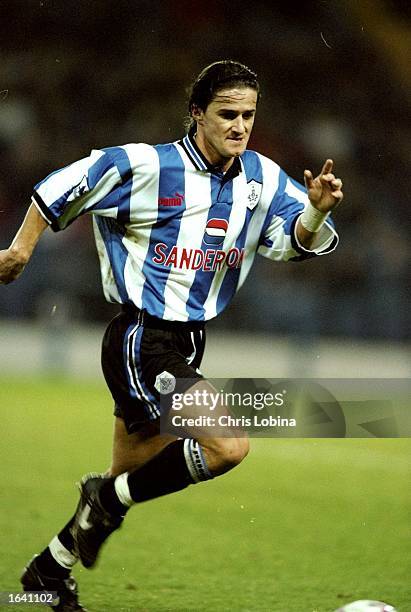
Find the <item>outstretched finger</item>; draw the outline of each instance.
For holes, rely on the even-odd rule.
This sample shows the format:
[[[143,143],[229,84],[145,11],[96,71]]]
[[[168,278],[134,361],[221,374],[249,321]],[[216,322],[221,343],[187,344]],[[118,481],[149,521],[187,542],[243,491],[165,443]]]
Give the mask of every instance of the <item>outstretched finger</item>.
[[[307,170],[305,170],[304,173],[304,179],[306,188],[309,189],[311,186],[314,180],[311,171]]]
[[[320,176],[326,174],[331,173],[333,166],[333,160],[331,159],[327,159],[324,164],[321,171]]]

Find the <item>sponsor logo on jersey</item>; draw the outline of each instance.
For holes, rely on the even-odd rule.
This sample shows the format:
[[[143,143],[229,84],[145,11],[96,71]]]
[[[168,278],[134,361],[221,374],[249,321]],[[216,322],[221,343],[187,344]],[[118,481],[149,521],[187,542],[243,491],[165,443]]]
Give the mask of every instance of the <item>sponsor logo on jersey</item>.
[[[171,207],[175,207],[183,205],[184,195],[180,194],[177,191],[174,197],[162,197],[158,198],[158,205],[160,206]]]
[[[228,227],[228,221],[224,219],[216,218],[211,218],[207,223],[204,235],[204,239],[205,244],[210,245],[217,246],[223,244],[226,234]]]
[[[231,248],[227,251],[211,248],[205,250],[180,247],[175,245],[170,248],[164,243],[157,243],[154,248],[155,255],[152,258],[153,263],[159,265],[184,269],[211,271],[221,270],[223,266],[230,268],[237,268],[241,267],[245,251],[236,247]]]
[[[248,184],[248,194],[247,198],[248,200],[247,207],[252,211],[258,203],[260,198],[262,189],[262,185],[253,179]]]

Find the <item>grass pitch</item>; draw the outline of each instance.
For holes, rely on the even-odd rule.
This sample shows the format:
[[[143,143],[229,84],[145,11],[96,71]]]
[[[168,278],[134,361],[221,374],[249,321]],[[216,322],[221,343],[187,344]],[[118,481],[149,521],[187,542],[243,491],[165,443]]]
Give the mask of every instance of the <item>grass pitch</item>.
[[[211,611],[329,612],[349,601],[360,599],[379,599],[395,604],[400,612],[411,611],[409,536],[410,516],[410,471],[411,439],[274,440],[252,440],[252,453],[240,467],[213,482],[197,485],[177,494],[149,502],[132,509],[123,528],[108,542],[97,568],[89,572],[78,566],[74,572],[79,582],[81,601],[91,612],[120,611]],[[20,380],[0,379],[0,396],[2,432],[1,467],[0,591],[18,591],[21,569],[34,553],[40,551],[71,515],[78,498],[75,482],[87,471],[102,471],[109,465],[112,427],[111,402],[103,384],[88,384],[70,380]],[[25,612],[42,607],[12,605],[1,609]]]

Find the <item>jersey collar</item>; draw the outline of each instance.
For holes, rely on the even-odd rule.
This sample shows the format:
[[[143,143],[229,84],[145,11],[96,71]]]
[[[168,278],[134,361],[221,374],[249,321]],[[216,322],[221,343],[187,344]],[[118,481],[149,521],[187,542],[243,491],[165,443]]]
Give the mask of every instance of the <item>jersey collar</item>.
[[[203,172],[207,172],[219,175],[223,174],[219,168],[209,163],[198,147],[195,141],[195,127],[190,129],[189,133],[179,142],[183,148],[196,169]],[[240,173],[242,169],[239,158],[235,158],[231,166],[225,175],[225,177],[232,179]]]

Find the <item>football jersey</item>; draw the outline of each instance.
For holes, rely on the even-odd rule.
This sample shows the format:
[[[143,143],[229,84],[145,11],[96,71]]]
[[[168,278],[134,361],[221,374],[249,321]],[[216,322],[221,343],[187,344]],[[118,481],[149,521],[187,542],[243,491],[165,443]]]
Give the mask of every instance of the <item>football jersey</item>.
[[[62,230],[86,212],[92,215],[104,293],[108,301],[134,305],[159,318],[178,321],[204,321],[215,317],[227,306],[248,275],[256,253],[276,261],[296,261],[328,253],[336,248],[338,237],[329,218],[322,227],[314,250],[308,251],[299,244],[295,231],[296,221],[308,203],[306,189],[288,176],[275,162],[254,151],[246,150],[225,173],[210,165],[197,146],[191,134],[180,141],[161,145],[134,144],[91,151],[89,156],[51,174],[35,186],[33,200],[54,231]]]

